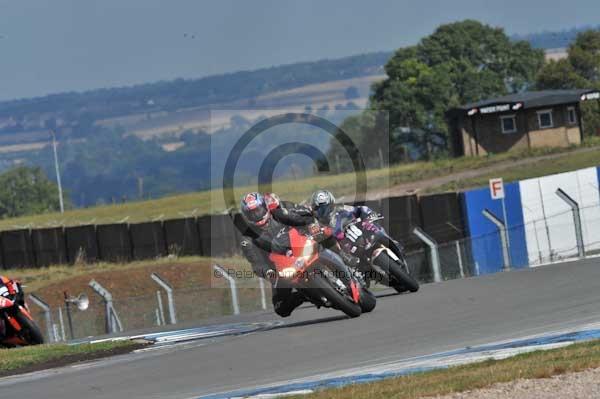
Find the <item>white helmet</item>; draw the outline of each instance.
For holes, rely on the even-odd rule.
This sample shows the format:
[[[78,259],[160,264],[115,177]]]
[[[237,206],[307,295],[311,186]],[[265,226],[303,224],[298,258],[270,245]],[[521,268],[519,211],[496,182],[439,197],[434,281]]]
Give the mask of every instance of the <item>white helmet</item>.
[[[312,196],[310,205],[313,212],[318,220],[323,223],[329,223],[330,218],[331,214],[334,210],[336,201],[335,198],[331,192],[327,190],[319,190],[314,192]]]

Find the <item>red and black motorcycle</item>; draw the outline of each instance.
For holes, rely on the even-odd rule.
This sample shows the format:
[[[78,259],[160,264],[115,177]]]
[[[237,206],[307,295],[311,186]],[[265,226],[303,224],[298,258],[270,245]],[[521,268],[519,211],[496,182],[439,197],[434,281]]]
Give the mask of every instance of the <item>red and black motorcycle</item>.
[[[351,317],[358,317],[363,312],[371,312],[376,304],[376,298],[362,286],[352,270],[347,267],[339,256],[330,250],[323,248],[316,239],[316,235],[301,231],[297,228],[290,227],[287,231],[290,249],[285,254],[273,253],[268,256],[276,267],[279,280],[284,279],[286,284],[303,294],[307,300],[319,307],[323,306],[339,310]]]
[[[0,275],[0,347],[9,347],[44,344],[44,340],[43,336],[39,328],[34,321],[24,300],[24,295],[21,284],[17,281],[12,280]]]

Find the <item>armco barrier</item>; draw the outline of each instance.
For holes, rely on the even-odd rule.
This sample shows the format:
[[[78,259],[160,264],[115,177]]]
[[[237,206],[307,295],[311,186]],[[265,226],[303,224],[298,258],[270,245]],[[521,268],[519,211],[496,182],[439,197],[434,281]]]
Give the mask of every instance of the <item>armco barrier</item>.
[[[406,248],[410,250],[422,249],[422,245],[416,237],[411,233],[415,227],[422,227],[418,201],[416,194],[411,196],[397,197],[382,200],[382,207],[389,229],[390,234],[396,239],[403,243]]]
[[[22,230],[6,231],[1,233],[0,237],[2,252],[3,265],[5,269],[28,267],[36,266],[35,255],[33,249],[30,230],[26,229],[20,229]]]
[[[96,230],[97,234],[100,259],[104,261],[115,262],[126,262],[132,260],[132,248],[128,225],[124,224],[109,224],[105,225],[98,225]]]
[[[195,218],[186,218],[184,219],[176,219],[164,221],[164,228],[166,241],[169,253],[176,253],[182,255],[203,255],[201,248],[201,242],[197,224]]]
[[[36,262],[37,266],[40,267],[51,265],[67,263],[67,251],[64,231],[62,227],[56,227],[58,228],[36,229],[31,232],[32,238],[33,250],[35,254]]]
[[[133,224],[90,225],[61,228],[3,232],[0,257],[3,267],[31,267],[62,263],[75,263],[79,255],[84,262],[106,261],[115,262],[125,262],[135,259],[148,259],[171,254],[177,255],[224,256],[239,254],[239,243],[244,227],[243,219],[238,215],[213,215],[199,217]],[[385,216],[384,224],[392,236],[400,241],[411,252],[421,250],[422,245],[411,232],[416,227],[422,227],[440,243],[463,238],[462,230],[469,230],[464,226],[460,198],[455,194],[443,194],[419,198],[415,195],[370,201],[364,204]],[[481,210],[465,206],[469,217],[469,229],[477,225],[473,215]],[[471,253],[465,253],[465,262],[473,263]],[[424,266],[422,273],[429,273]],[[480,250],[485,250],[485,246],[481,246]]]
[[[133,248],[133,258],[136,260],[149,259],[167,255],[167,248],[163,226],[163,222],[145,222],[147,223],[132,224],[129,226],[131,239]]]
[[[232,219],[229,215],[213,215],[208,218],[210,225],[210,233],[200,235],[203,237],[209,237],[211,254],[215,254],[212,256],[227,256],[239,253],[239,237],[236,233],[237,230],[234,225]]]
[[[98,244],[96,233],[96,227],[92,225],[85,225],[81,226],[66,227],[64,231],[67,253],[67,259],[69,263],[73,263],[77,261],[78,256],[82,257],[81,261],[94,262],[99,259]]]
[[[199,238],[200,252],[203,256],[211,256],[211,241],[210,237],[211,233],[211,216],[209,215],[198,217],[197,222],[197,230],[199,237],[203,237],[203,239]]]

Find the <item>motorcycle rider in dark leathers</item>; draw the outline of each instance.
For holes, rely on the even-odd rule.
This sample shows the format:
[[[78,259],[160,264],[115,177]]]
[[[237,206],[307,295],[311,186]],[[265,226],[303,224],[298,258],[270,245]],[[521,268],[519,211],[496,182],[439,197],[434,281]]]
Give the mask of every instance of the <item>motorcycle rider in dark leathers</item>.
[[[364,221],[369,219],[368,218],[376,212],[365,206],[336,205],[336,200],[332,193],[326,190],[317,190],[311,197],[310,206],[316,219],[323,225],[332,227],[334,236],[338,239],[342,239],[344,224],[356,218],[359,218]]]
[[[368,230],[375,231],[385,231],[370,221],[370,218],[378,214],[366,206],[336,205],[336,200],[332,193],[326,190],[318,190],[311,195],[310,205],[312,212],[321,225],[330,226],[333,230],[333,236],[340,242],[344,237],[344,228],[346,224],[358,218],[362,219],[362,227]],[[354,268],[358,268],[361,262],[359,258],[349,254],[349,248],[342,248],[340,253],[346,264]],[[403,256],[403,248],[401,244],[386,234],[385,235],[389,248],[399,256]],[[366,270],[360,270],[361,273],[366,273]]]
[[[316,223],[310,209],[288,202],[281,201],[277,195],[269,193],[263,195],[256,192],[245,194],[241,202],[241,212],[246,225],[241,242],[242,252],[251,265],[255,274],[270,281],[272,285],[272,300],[275,312],[282,317],[287,317],[299,306],[304,302],[304,296],[288,286],[281,280],[277,280],[277,273],[269,257],[270,252],[285,253],[289,247],[289,240],[287,234],[288,226],[306,226]]]

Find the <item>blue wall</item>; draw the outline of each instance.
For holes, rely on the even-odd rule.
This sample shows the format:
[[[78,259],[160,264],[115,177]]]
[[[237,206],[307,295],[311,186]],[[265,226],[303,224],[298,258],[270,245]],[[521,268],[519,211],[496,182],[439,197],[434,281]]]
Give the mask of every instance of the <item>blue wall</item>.
[[[502,249],[497,227],[482,215],[482,210],[487,209],[503,221],[502,201],[491,199],[489,188],[484,189],[474,190],[463,193],[463,203],[466,227],[469,236],[473,238],[472,245],[472,251],[473,261],[479,265],[480,274],[495,273],[501,271],[503,267]],[[510,246],[510,252],[512,267],[520,268],[528,265],[528,259],[520,192],[518,183],[505,184],[506,199],[505,197],[508,222]]]

